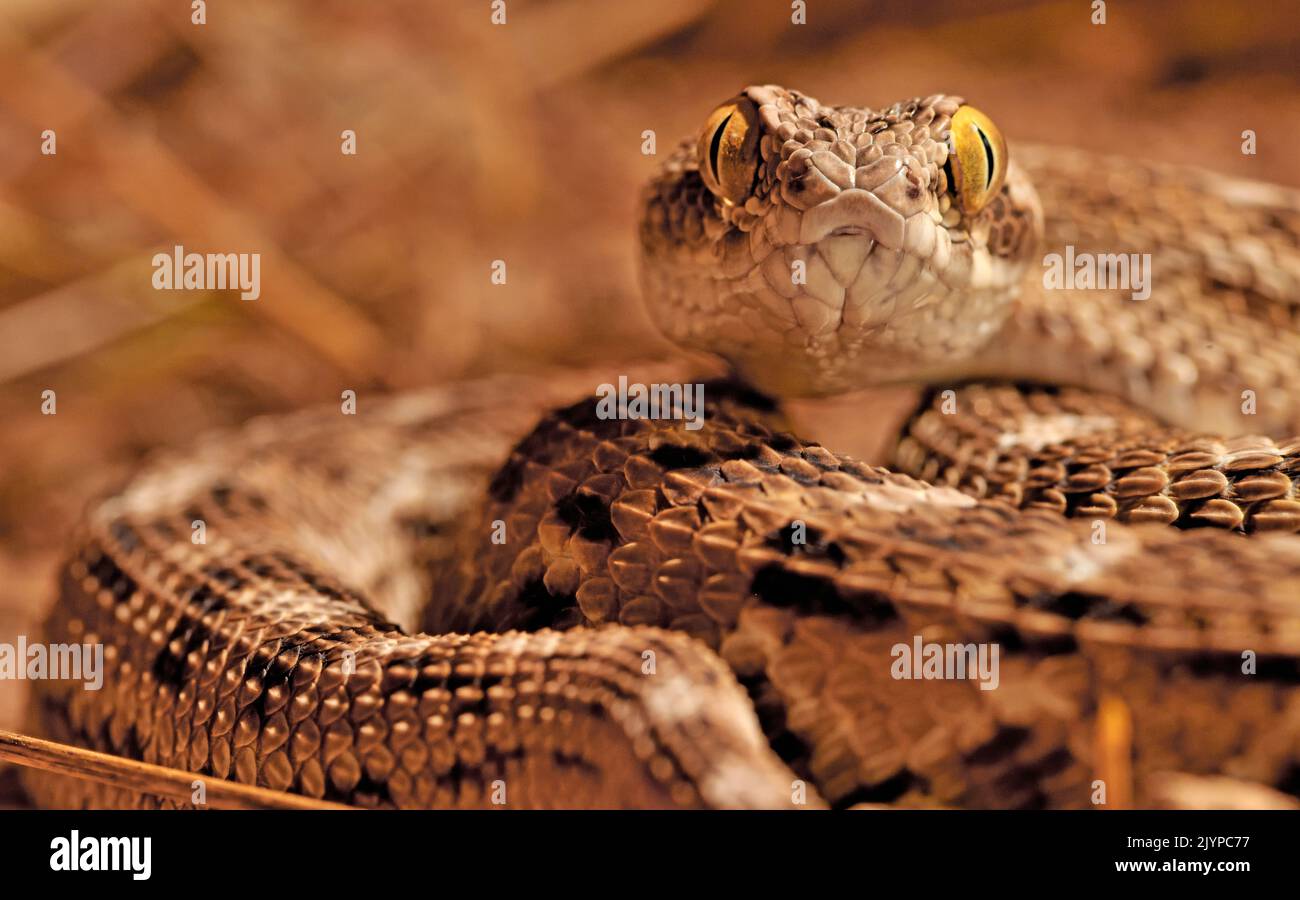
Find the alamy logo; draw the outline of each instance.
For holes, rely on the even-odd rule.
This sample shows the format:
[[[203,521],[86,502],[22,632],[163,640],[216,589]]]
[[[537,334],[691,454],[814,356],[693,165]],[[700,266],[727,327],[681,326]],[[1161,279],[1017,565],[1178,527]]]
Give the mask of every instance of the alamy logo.
[[[608,383],[598,385],[596,411],[598,419],[685,419],[685,428],[692,432],[703,427],[704,401],[704,385],[700,383],[690,384],[653,384],[629,383],[627,376],[619,376],[617,387]]]
[[[1044,271],[1042,283],[1045,289],[1091,290],[1096,289],[1129,290],[1132,300],[1146,300],[1151,294],[1151,253],[1109,254],[1077,253],[1073,245],[1066,245],[1064,254],[1050,253],[1043,258]]]
[[[891,655],[894,659],[891,669],[891,676],[897,680],[978,680],[981,691],[997,689],[999,682],[999,644],[953,644],[925,643],[920,635],[915,635],[912,644],[898,643],[891,648]]]
[[[16,644],[0,643],[0,680],[82,680],[84,690],[101,690],[103,683],[103,666],[104,648],[102,644],[56,644],[28,643],[25,635],[19,635]]]
[[[103,837],[81,837],[79,831],[72,830],[69,837],[55,837],[50,844],[51,850],[50,865],[51,871],[130,871],[134,880],[141,881],[149,879],[151,874],[151,838]]]
[[[157,290],[239,290],[242,300],[256,300],[260,295],[260,253],[186,253],[182,245],[175,245],[172,254],[156,253],[152,261],[154,269],[152,285]]]

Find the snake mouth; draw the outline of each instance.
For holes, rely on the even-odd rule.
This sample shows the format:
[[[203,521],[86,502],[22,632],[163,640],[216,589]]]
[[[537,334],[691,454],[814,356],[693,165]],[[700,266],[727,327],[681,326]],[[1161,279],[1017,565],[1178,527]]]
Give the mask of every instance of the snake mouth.
[[[859,189],[846,189],[836,196],[805,211],[800,222],[799,241],[805,244],[813,244],[832,234],[864,234],[889,249],[900,249],[903,244],[903,219],[871,192]]]

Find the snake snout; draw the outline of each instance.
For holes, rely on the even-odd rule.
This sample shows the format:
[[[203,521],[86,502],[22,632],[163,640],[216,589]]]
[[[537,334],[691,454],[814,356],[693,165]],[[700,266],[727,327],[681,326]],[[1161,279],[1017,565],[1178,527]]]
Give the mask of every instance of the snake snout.
[[[859,189],[848,189],[804,212],[800,222],[799,241],[805,244],[814,244],[835,234],[868,234],[874,240],[891,249],[901,248],[903,240],[904,219],[872,193]]]

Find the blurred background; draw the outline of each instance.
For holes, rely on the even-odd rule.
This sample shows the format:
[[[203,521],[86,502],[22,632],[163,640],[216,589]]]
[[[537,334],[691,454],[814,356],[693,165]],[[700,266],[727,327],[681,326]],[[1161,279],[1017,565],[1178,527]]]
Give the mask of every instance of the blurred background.
[[[661,156],[743,84],[776,80],[830,103],[876,106],[939,91],[963,94],[993,116],[1012,141],[1035,140],[1197,164],[1236,175],[1300,186],[1300,2],[1110,2],[1100,27],[1087,0],[807,0],[807,25],[792,25],[790,0],[505,0],[506,25],[491,24],[491,0],[209,2],[206,25],[192,25],[190,0],[0,0],[0,642],[36,632],[70,526],[90,498],[122,478],[149,448],[188,442],[201,430],[339,397],[341,390],[388,391],[484,373],[631,357],[660,349],[636,299],[633,234],[637,189],[658,161],[641,153],[642,131],[655,131]],[[151,257],[180,243],[190,252],[260,252],[262,298],[246,303],[235,292],[153,291]],[[24,682],[0,682],[0,728],[21,728]],[[1258,132],[1258,155],[1241,155],[1241,131]],[[507,260],[508,284],[489,283],[494,259]],[[339,152],[345,128],[357,132],[356,156]],[[57,391],[57,416],[40,414],[45,390]],[[39,152],[46,128],[57,133],[57,155]]]

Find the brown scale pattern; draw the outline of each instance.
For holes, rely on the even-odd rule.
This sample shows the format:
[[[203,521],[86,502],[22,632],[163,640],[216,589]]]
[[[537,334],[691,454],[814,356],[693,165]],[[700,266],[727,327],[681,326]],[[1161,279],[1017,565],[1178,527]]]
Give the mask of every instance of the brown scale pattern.
[[[637,653],[592,655],[588,644],[541,635],[525,640],[482,636],[419,640],[387,638],[391,631],[363,615],[340,621],[341,606],[303,586],[278,582],[270,593],[282,599],[292,591],[295,603],[278,602],[275,613],[240,603],[239,612],[203,616],[204,641],[186,653],[179,636],[160,649],[156,630],[113,660],[107,696],[73,693],[67,708],[70,733],[58,735],[110,752],[136,751],[143,760],[206,774],[368,806],[488,806],[491,783],[498,778],[518,792],[512,802],[528,806],[574,801],[606,805],[627,799],[593,792],[583,773],[587,749],[618,738],[618,729],[593,710],[619,720],[636,701]],[[66,623],[70,634],[84,626],[88,641],[114,626],[114,592],[88,574],[93,556],[71,570],[99,599],[104,615]],[[660,793],[640,797],[652,805],[694,802],[667,756],[654,760],[624,759],[624,766],[644,763],[664,777]],[[181,687],[147,667],[147,658],[171,652],[185,653],[179,662],[186,670]],[[526,773],[533,756],[548,756],[547,778],[539,781]],[[328,627],[308,611],[312,599],[333,616]],[[356,654],[355,671],[346,672],[342,647]],[[660,646],[650,635],[641,635],[634,646]],[[170,633],[194,626],[179,620]],[[131,798],[101,798],[114,804]]]
[[[1187,527],[1208,526],[1251,533],[1267,531],[1292,532],[1300,531],[1300,500],[1295,482],[1300,475],[1300,438],[1277,441],[1259,436],[1224,439],[1161,426],[1153,418],[1116,399],[1076,390],[1023,390],[1005,385],[974,384],[958,389],[950,400],[937,393],[909,422],[893,456],[896,468],[929,482],[952,486],[972,496],[1004,499],[1017,507],[1046,509],[1069,516],[1134,523],[1149,522]]]
[[[597,420],[587,402],[550,418],[513,453],[481,522],[468,531],[453,601],[429,608],[429,630],[519,623],[542,615],[561,628],[612,622],[683,629],[716,648],[754,695],[771,737],[791,764],[836,803],[879,800],[990,806],[1087,806],[1092,775],[1091,720],[1099,695],[1115,691],[1135,710],[1137,771],[1229,772],[1269,784],[1285,784],[1300,753],[1295,684],[1300,647],[1300,547],[1267,534],[1245,543],[1214,530],[1185,535],[1163,527],[1113,525],[1103,546],[1093,542],[1090,525],[1041,509],[1017,511],[1003,501],[977,500],[841,457],[782,433],[774,414],[714,385],[705,428],[693,433],[671,423]],[[891,679],[889,648],[918,634],[928,641],[995,641],[1003,652],[1000,689],[982,692],[969,681],[898,681]],[[1239,675],[1240,654],[1249,649],[1268,662],[1267,675]],[[494,520],[507,522],[508,543],[495,546],[486,537]],[[795,522],[806,524],[807,544],[792,543]],[[1212,721],[1217,733],[1208,746],[1199,733]]]
[[[1231,435],[1264,434],[1275,438],[1300,434],[1300,399],[1290,383],[1300,351],[1297,311],[1300,306],[1300,193],[1288,188],[1243,181],[1196,168],[1168,166],[1157,161],[1095,155],[1068,148],[1014,143],[1010,154],[1030,176],[1040,197],[1044,218],[1042,254],[1137,253],[1149,258],[1146,299],[1138,299],[1133,290],[1044,289],[1042,265],[1032,265],[1022,283],[1008,322],[983,351],[932,374],[935,383],[947,387],[977,379],[1068,385],[1118,396],[1182,429]],[[1258,401],[1253,415],[1243,415],[1243,393],[1249,391]]]
[[[363,572],[357,542],[338,560],[323,535],[356,533],[374,549],[393,543],[398,563],[420,553],[402,540],[410,509],[395,500],[409,491],[423,502],[447,490],[451,472],[415,466],[424,450],[444,436],[438,422],[452,412],[466,448],[509,439],[507,395],[526,409],[549,401],[516,385],[495,384],[382,403],[361,428],[329,412],[298,415],[270,433],[261,422],[233,435],[212,435],[202,453],[159,460],[124,493],[101,504],[87,520],[45,630],[51,640],[104,643],[106,672],[99,692],[65,680],[40,681],[33,709],[38,731],[55,739],[197,773],[362,806],[433,807],[594,807],[791,806],[793,778],[765,744],[743,692],[723,664],[684,636],[651,628],[493,634],[407,635],[372,608],[396,573],[376,577],[369,598],[345,583]],[[53,806],[150,806],[175,804],[109,787],[33,772],[28,785],[37,802]],[[463,511],[463,501],[441,520],[434,506],[420,512],[444,529]],[[191,521],[206,522],[207,543],[191,542]],[[681,710],[686,685],[697,711]],[[489,410],[477,407],[487,394],[496,397]],[[805,805],[821,805],[812,789]],[[476,481],[469,467],[455,475]]]
[[[642,654],[653,651],[661,668],[682,673],[707,693],[720,674],[678,637],[647,629],[601,632],[406,637],[365,609],[359,600],[283,557],[251,551],[226,574],[161,573],[157,586],[141,584],[107,560],[124,558],[121,545],[97,550],[93,543],[67,571],[64,600],[85,596],[87,604],[64,603],[51,628],[93,643],[114,633],[104,692],[69,691],[64,730],[54,737],[192,772],[364,806],[431,807],[490,807],[498,779],[509,807],[693,806],[703,802],[694,789],[706,767],[681,740],[653,711],[656,682],[642,672]],[[86,799],[83,783],[55,783],[40,799],[53,804],[150,805],[153,801],[110,790]],[[717,703],[737,703],[723,683]],[[162,596],[184,598],[172,608]],[[197,590],[207,597],[195,610]]]
[[[484,805],[493,780],[506,781],[510,806],[649,805],[790,806],[796,775],[833,801],[992,806],[1083,806],[1091,799],[1093,720],[1099,696],[1115,692],[1134,710],[1139,798],[1147,775],[1171,769],[1290,787],[1297,754],[1296,661],[1300,656],[1300,554],[1290,538],[1115,524],[1098,546],[1087,523],[933,487],[834,454],[784,433],[780,415],[759,396],[711,383],[705,427],[696,433],[669,422],[600,421],[588,401],[545,418],[482,491],[492,499],[479,517],[453,519],[459,545],[438,557],[424,635],[405,636],[346,582],[357,569],[331,557],[311,528],[361,527],[371,545],[386,542],[390,523],[374,509],[412,466],[407,454],[433,438],[424,417],[372,420],[361,430],[320,415],[258,441],[253,430],[204,445],[223,461],[216,490],[203,486],[204,455],[158,464],[90,517],[48,628],[63,639],[105,640],[109,669],[104,692],[46,681],[35,709],[47,735],[114,753],[361,805]],[[1000,688],[984,692],[968,681],[894,681],[889,649],[920,634],[928,641],[995,641],[1002,651]],[[44,775],[31,780],[35,797],[52,805],[129,805],[155,802]],[[191,517],[209,522],[208,544],[189,542]],[[1239,675],[1243,650],[1259,654],[1260,675]],[[780,764],[760,735],[754,712],[793,771]],[[657,656],[657,676],[642,674],[646,650]],[[496,520],[507,524],[506,544],[491,543]],[[807,543],[794,543],[794,522],[806,524]],[[343,677],[343,652],[356,654],[352,674]],[[435,471],[418,494],[446,481]]]

